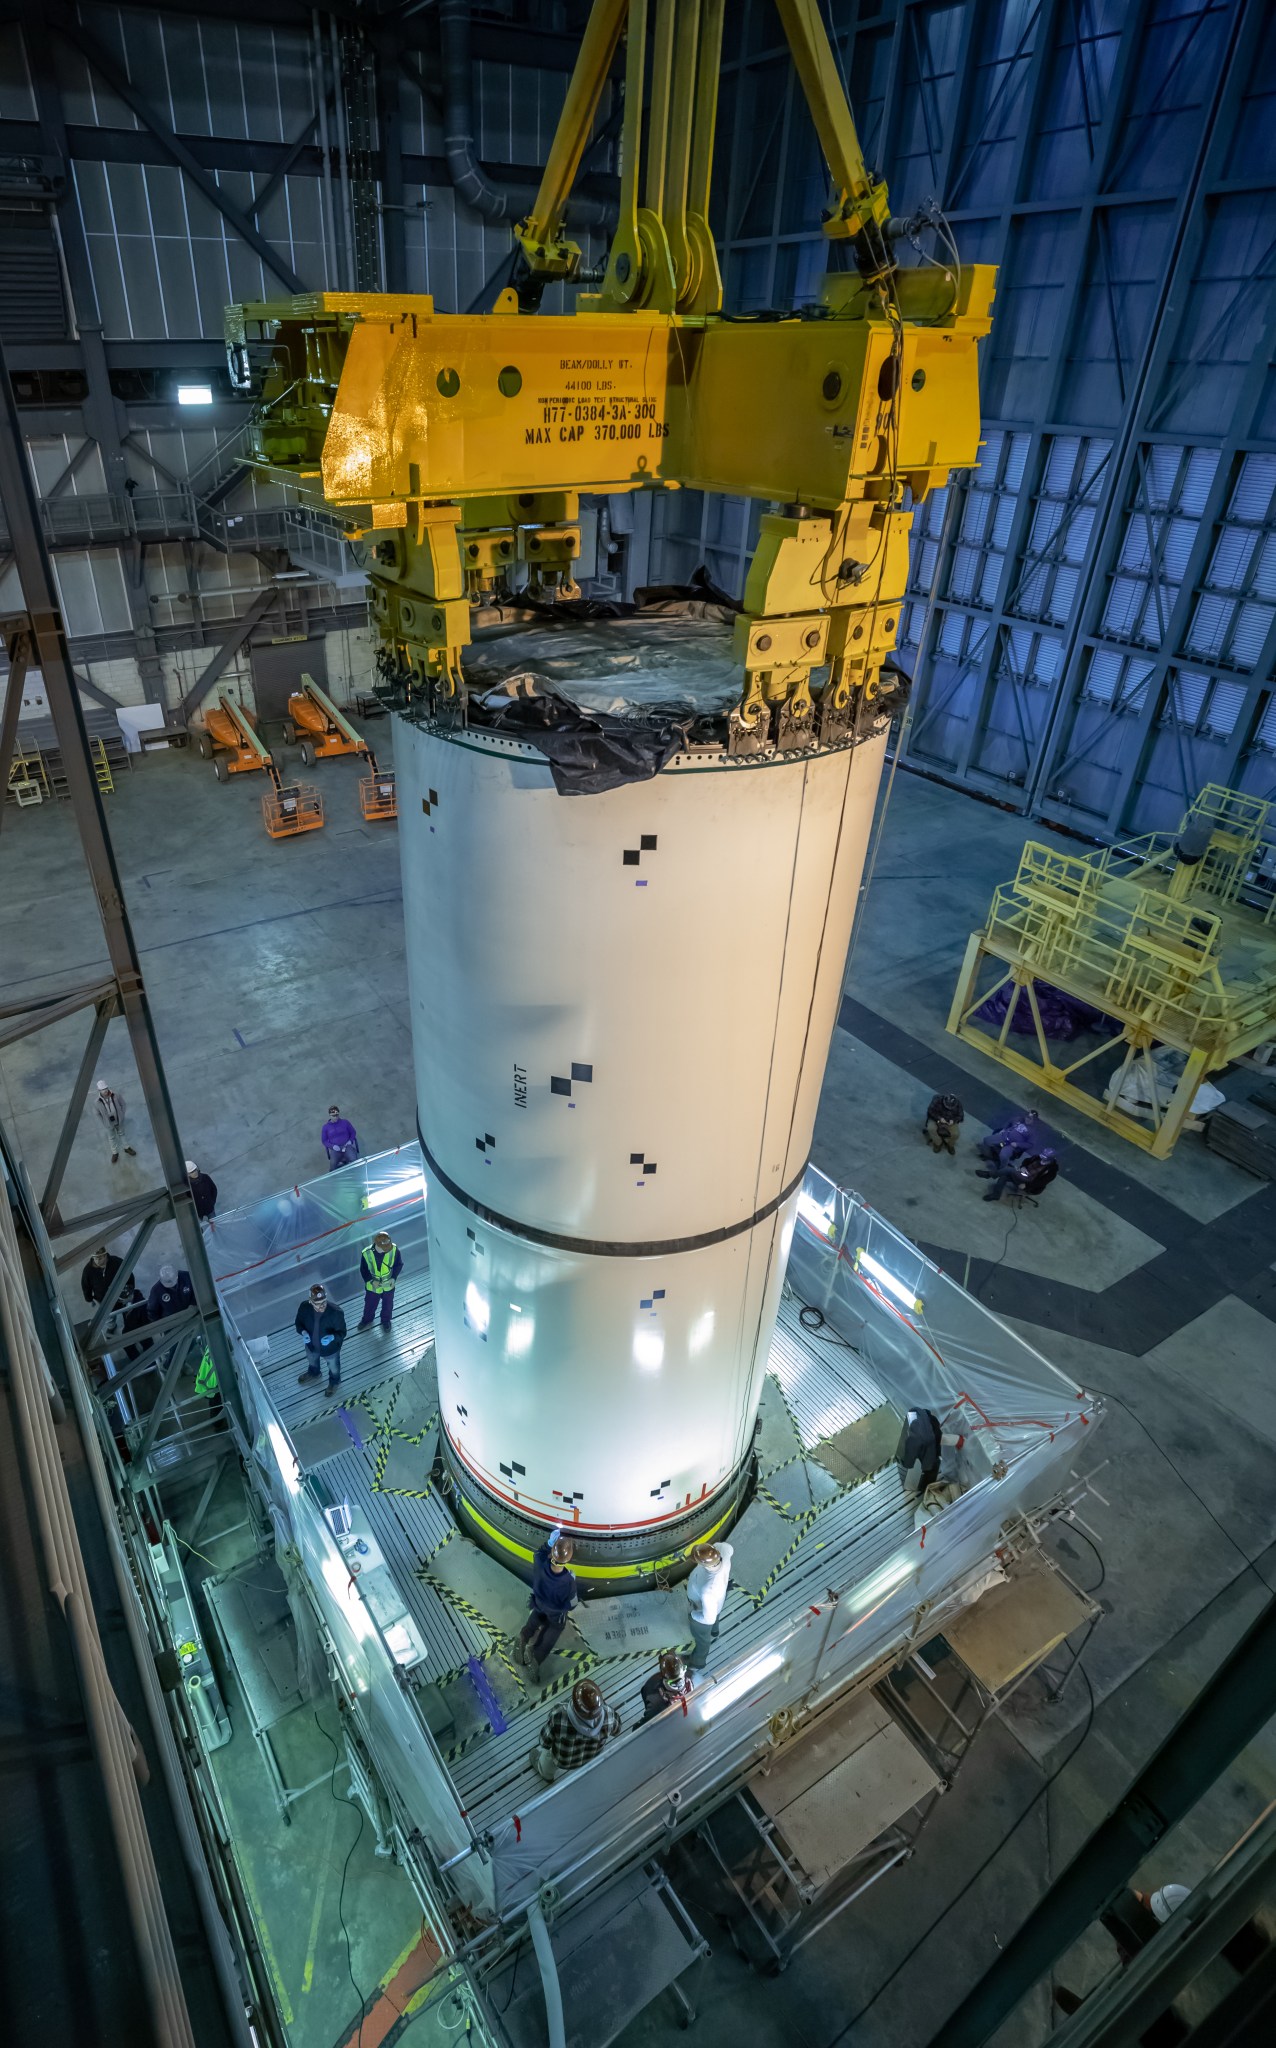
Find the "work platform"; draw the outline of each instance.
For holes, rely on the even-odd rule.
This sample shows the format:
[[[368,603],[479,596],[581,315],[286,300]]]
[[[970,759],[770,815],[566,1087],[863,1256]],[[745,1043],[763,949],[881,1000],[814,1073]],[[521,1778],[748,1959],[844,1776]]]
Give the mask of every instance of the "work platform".
[[[1174,833],[1153,834],[1083,856],[1031,841],[1023,847],[1018,873],[995,892],[984,927],[972,934],[949,1014],[948,1031],[1160,1158],[1168,1156],[1191,1111],[1202,1080],[1276,1035],[1276,850],[1271,803],[1211,784],[1200,793]],[[1060,995],[1068,999],[1064,1039],[1050,1022]],[[1152,1056],[1159,1047],[1178,1055],[1172,1074]]]
[[[1068,1465],[1100,1409],[860,1202],[809,1171],[760,1412],[755,1490],[732,1532],[731,1584],[714,1653],[688,1705],[640,1728],[640,1689],[662,1649],[689,1640],[682,1586],[582,1602],[536,1687],[514,1653],[527,1608],[527,1586],[458,1530],[436,1453],[438,1424],[422,1161],[410,1145],[217,1220],[208,1241],[254,1439],[255,1475],[293,1552],[385,1801],[381,1820],[443,1911],[463,1907],[493,1931],[513,1922],[547,1880],[569,1901],[689,1827],[834,1698],[874,1682],[1000,1574],[994,1550],[1033,1545],[1030,1518],[1068,1486]],[[530,1762],[550,1702],[588,1669],[624,1729],[592,1764],[545,1787]],[[304,1361],[294,1310],[316,1277],[345,1308],[349,1325],[338,1397],[297,1381]],[[950,1502],[919,1510],[894,1458],[908,1407],[931,1406],[944,1421]],[[358,1252],[377,1226],[390,1228],[405,1257],[392,1329],[359,1331]]]

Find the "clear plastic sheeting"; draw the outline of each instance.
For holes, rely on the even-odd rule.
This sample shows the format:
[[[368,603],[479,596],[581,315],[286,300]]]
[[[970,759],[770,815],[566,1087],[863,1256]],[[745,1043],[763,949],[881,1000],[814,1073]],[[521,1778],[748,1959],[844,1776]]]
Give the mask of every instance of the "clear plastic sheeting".
[[[217,1217],[204,1232],[217,1290],[241,1337],[251,1341],[292,1322],[298,1302],[315,1282],[323,1284],[331,1299],[348,1304],[363,1297],[358,1260],[375,1230],[387,1229],[403,1251],[405,1267],[427,1265],[424,1169],[419,1145],[413,1141]]]
[[[965,1491],[940,1513],[891,1514],[836,1535],[836,1517],[854,1508],[855,1496],[823,1509],[777,1585],[729,1633],[685,1715],[670,1714],[608,1746],[597,1760],[518,1808],[518,1816],[490,1829],[498,1908],[508,1915],[549,1878],[569,1897],[707,1803],[768,1753],[776,1715],[804,1716],[942,1628],[944,1619],[986,1586],[994,1552],[1008,1523],[1056,1498],[1102,1407],[1009,1330],[856,1196],[809,1168],[802,1191],[787,1276],[790,1289],[810,1311],[800,1322],[812,1342],[852,1346],[895,1406],[933,1408],[950,1438],[964,1440],[953,1458]]]
[[[733,652],[733,612],[709,603],[668,601],[632,617],[502,631],[477,640],[466,657],[466,679],[471,691],[486,699],[490,708],[509,698],[556,694],[589,713],[614,715],[661,710],[710,717],[724,715],[739,698],[743,681],[738,659]]]
[[[513,1675],[501,1725],[443,1738],[447,1762],[432,1732],[447,1684],[501,1629],[433,1583],[455,1540],[447,1507],[419,1478],[406,1498],[377,1490],[393,1442],[415,1445],[424,1475],[432,1442],[428,1358],[414,1342],[341,1408],[350,1445],[304,1472],[291,1433],[315,1428],[312,1412],[290,1422],[296,1360],[282,1358],[295,1301],[314,1276],[348,1300],[368,1228],[385,1219],[428,1289],[420,1152],[410,1144],[220,1220],[208,1236],[247,1409],[256,1426],[255,1457],[281,1540],[295,1547],[343,1688],[405,1837],[428,1848],[440,1897],[446,1886],[481,1919],[516,1920],[547,1881],[568,1902],[705,1811],[770,1753],[777,1729],[795,1729],[836,1694],[870,1682],[985,1588],[1005,1531],[1058,1498],[1102,1407],[970,1296],[857,1197],[809,1169],[800,1196],[772,1370],[776,1393],[764,1434],[821,1449],[887,1407],[934,1409],[945,1427],[944,1475],[963,1490],[944,1507],[918,1506],[891,1458],[843,1484],[821,1469],[819,1492],[797,1486],[798,1457],[764,1465],[773,1500],[757,1499],[747,1515],[782,1517],[781,1549],[750,1575],[745,1528],[714,1658],[682,1712],[635,1727],[643,1663],[599,1643],[588,1664],[626,1726],[592,1763],[545,1788],[527,1766],[547,1708]],[[396,1434],[389,1419],[401,1412],[413,1426]]]
[[[812,1166],[801,1191],[787,1274],[787,1287],[865,1360],[883,1390],[899,1409],[928,1408],[938,1414],[947,1436],[963,1436],[987,1452],[990,1461],[1016,1458],[1054,1432],[1093,1414],[1095,1402],[859,1197],[838,1187]],[[818,1317],[809,1313],[802,1320],[819,1328]]]

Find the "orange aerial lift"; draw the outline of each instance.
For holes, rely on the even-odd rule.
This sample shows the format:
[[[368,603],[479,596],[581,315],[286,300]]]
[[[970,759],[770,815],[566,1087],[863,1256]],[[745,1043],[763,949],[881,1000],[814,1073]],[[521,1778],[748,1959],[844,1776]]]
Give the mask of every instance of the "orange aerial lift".
[[[255,717],[226,690],[218,691],[216,703],[204,710],[201,721],[196,727],[196,745],[201,757],[212,761],[217,780],[225,782],[234,774],[273,769],[273,758],[256,729]]]
[[[308,674],[301,677],[301,688],[290,695],[284,735],[289,744],[300,742],[301,758],[306,765],[330,756],[357,753],[371,754],[367,744],[325,692]]]
[[[365,756],[370,772],[359,784],[361,812],[366,819],[392,818],[398,815],[394,773],[378,769],[374,751],[324,691],[309,675],[301,675],[301,688],[289,696],[285,735],[290,744],[299,741],[302,760],[307,766],[319,759],[356,752]]]
[[[268,776],[270,787],[262,797],[262,813],[266,831],[273,838],[291,837],[324,826],[323,802],[318,790],[308,784],[284,785],[272,755],[258,733],[254,717],[227,691],[221,690],[216,703],[204,712],[202,724],[196,728],[196,745],[203,759],[211,759],[218,781],[226,782],[232,774],[261,770]]]

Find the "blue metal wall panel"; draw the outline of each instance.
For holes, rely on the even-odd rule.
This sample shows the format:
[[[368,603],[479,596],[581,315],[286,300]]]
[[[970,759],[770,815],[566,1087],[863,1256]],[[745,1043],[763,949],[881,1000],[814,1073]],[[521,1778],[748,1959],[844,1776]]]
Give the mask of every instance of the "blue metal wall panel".
[[[916,518],[902,645],[917,677],[905,756],[917,765],[1046,818],[1106,836],[1173,823],[1202,780],[1217,779],[1276,795],[1276,371],[1276,10],[1264,0],[1017,0],[977,6],[915,0],[874,7],[833,0],[827,8],[868,157],[889,178],[896,215],[936,196],[952,221],[964,259],[1000,265],[996,318],[983,363],[985,442],[979,469],[955,478]],[[780,85],[784,56],[766,0],[744,0],[729,36],[716,206],[729,307],[754,311],[816,296],[828,253],[818,226],[826,191],[804,106]],[[669,573],[688,574],[699,558],[735,589],[746,557],[713,533],[707,510],[689,501],[667,511],[660,533]]]

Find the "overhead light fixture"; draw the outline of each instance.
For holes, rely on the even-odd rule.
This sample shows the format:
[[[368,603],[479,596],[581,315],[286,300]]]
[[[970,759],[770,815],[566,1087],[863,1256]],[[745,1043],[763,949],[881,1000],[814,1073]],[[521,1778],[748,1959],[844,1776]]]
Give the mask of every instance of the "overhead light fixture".
[[[177,403],[182,406],[204,406],[211,405],[213,401],[213,391],[210,384],[178,384],[177,391]]]
[[[703,1695],[700,1705],[701,1719],[710,1721],[749,1691],[754,1685],[781,1668],[784,1663],[784,1652],[776,1648],[757,1657],[735,1674],[715,1684],[712,1689]]]
[[[426,1191],[425,1174],[419,1173],[395,1181],[374,1192],[370,1192],[365,1198],[365,1206],[370,1209],[379,1208],[417,1193],[424,1198]]]
[[[857,1272],[867,1274],[882,1288],[913,1313],[920,1314],[924,1311],[924,1303],[906,1283],[886,1268],[864,1248],[856,1249],[854,1265]]]

